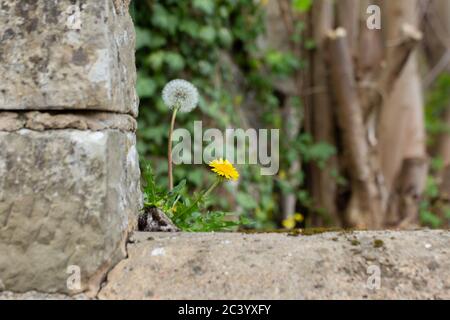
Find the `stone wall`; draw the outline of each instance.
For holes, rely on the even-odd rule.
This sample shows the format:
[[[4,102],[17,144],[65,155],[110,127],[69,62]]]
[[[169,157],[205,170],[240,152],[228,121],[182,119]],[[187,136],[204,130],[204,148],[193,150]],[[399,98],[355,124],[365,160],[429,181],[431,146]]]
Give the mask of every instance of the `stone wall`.
[[[138,111],[137,96],[134,89],[136,78],[134,62],[134,33],[133,24],[127,11],[115,7],[113,0],[18,1],[14,0],[2,0],[0,7],[0,72],[1,76],[0,89],[0,110],[99,110],[111,112],[128,113],[136,116]]]
[[[126,1],[100,0],[21,1],[3,0],[0,4],[0,290],[19,292],[34,290],[39,292],[76,294],[83,291],[95,296],[108,270],[126,255],[126,240],[136,221],[135,217],[141,204],[138,157],[136,149],[135,135],[138,100],[135,90],[136,74],[134,62],[134,31]],[[66,286],[72,265],[81,270],[81,285],[75,288]]]

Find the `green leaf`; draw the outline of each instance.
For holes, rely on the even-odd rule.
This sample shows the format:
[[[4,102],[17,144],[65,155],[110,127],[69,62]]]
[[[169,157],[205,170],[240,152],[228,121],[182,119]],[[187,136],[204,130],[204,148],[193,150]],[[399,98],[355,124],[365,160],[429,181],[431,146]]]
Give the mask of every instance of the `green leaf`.
[[[233,38],[233,37],[229,30],[225,28],[221,28],[218,32],[218,38],[221,44],[227,47],[228,47],[232,44]]]
[[[258,206],[256,202],[253,197],[247,194],[243,193],[238,193],[236,197],[236,199],[239,205],[243,207],[245,209],[253,209],[257,207]]]
[[[292,0],[292,5],[295,10],[301,13],[303,13],[309,10],[312,4],[312,0]]]
[[[182,32],[186,33],[195,38],[197,35],[199,27],[198,23],[194,20],[184,19],[186,20],[182,20],[179,25],[179,30]]]
[[[147,98],[152,97],[155,93],[156,89],[156,85],[154,81],[151,78],[141,74],[138,74],[137,82],[136,87],[137,92],[140,98]]]
[[[204,26],[200,28],[199,33],[199,38],[203,40],[208,43],[213,43],[215,39],[216,33],[214,28],[210,26]]]
[[[312,50],[316,48],[316,44],[314,40],[312,39],[307,39],[304,44],[305,49],[310,50]]]
[[[443,208],[445,218],[450,220],[450,206],[445,206],[444,209]]]
[[[437,182],[435,178],[431,176],[430,175],[427,179],[426,183],[425,194],[428,198],[437,198],[439,195],[439,188]]]
[[[194,0],[193,3],[193,7],[207,14],[212,14],[214,11],[215,5],[214,1],[210,0]]]
[[[137,26],[135,27],[136,33],[136,43],[135,47],[137,51],[138,50],[145,47],[150,48],[158,48],[165,45],[166,43],[166,39],[160,35],[151,32],[150,30],[141,28]]]
[[[169,13],[163,6],[159,4],[155,4],[153,7],[154,10],[153,13],[151,20],[154,26],[158,27],[169,32],[169,34],[174,34],[176,29],[177,23],[178,20],[176,16],[169,14]]]
[[[200,73],[204,75],[208,75],[211,74],[214,69],[214,67],[208,62],[204,60],[202,60],[198,62],[198,69]]]
[[[178,183],[172,190],[172,191],[169,192],[169,194],[175,194],[175,195],[180,193],[186,185],[186,179],[184,179]]]
[[[420,217],[422,222],[429,225],[434,228],[438,228],[440,227],[442,223],[441,219],[431,212],[429,211],[423,211],[425,212],[421,212]]]
[[[157,190],[154,178],[154,176],[152,168],[150,162],[143,160],[142,161],[143,163],[142,174],[145,185],[143,190],[148,202],[152,204],[156,203],[157,199]]]
[[[299,59],[289,52],[285,52],[277,50],[271,50],[266,54],[265,61],[267,64],[275,74],[282,75],[289,75],[291,74],[300,67]]]
[[[137,51],[138,50],[146,46],[150,47],[152,42],[151,38],[151,34],[149,30],[143,29],[137,26],[135,27],[136,35],[136,43],[135,47]]]
[[[309,159],[315,160],[317,161],[321,160],[325,160],[334,155],[336,151],[334,147],[330,144],[324,143],[320,142],[322,143],[318,143],[311,145],[306,153]]]
[[[148,64],[155,70],[160,70],[163,64],[165,55],[163,51],[156,51],[148,56],[147,61]]]
[[[183,57],[179,54],[175,52],[167,52],[165,56],[165,60],[171,70],[175,72],[183,69],[185,65]]]
[[[194,185],[199,186],[202,184],[204,173],[200,170],[192,170],[187,173],[187,177],[190,182],[194,183]]]

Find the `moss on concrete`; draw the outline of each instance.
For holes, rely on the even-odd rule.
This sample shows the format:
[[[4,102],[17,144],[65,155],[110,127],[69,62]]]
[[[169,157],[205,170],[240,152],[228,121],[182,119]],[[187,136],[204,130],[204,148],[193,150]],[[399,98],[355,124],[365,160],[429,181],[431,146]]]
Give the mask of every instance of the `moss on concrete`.
[[[375,239],[373,242],[373,247],[376,248],[380,248],[384,246],[384,242],[383,241],[379,239]]]

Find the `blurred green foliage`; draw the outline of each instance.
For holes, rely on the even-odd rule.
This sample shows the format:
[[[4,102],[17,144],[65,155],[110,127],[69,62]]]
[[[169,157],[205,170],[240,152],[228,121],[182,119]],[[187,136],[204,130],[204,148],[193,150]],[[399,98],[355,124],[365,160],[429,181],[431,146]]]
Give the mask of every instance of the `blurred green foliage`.
[[[163,103],[160,92],[166,83],[175,78],[184,78],[197,86],[201,96],[199,106],[194,112],[179,115],[176,127],[184,127],[192,132],[194,120],[203,120],[203,126],[222,129],[233,127],[245,128],[247,124],[243,122],[242,110],[249,95],[256,101],[255,121],[263,128],[284,128],[279,95],[274,86],[275,82],[292,75],[305,66],[293,53],[271,48],[262,49],[258,42],[265,32],[264,19],[266,1],[244,0],[195,0],[189,1],[167,0],[142,0],[132,2],[131,12],[136,28],[136,61],[138,72],[137,90],[141,100],[138,135],[138,149],[142,158],[152,158],[159,186],[167,186],[166,173],[168,168],[165,160],[170,112]],[[242,213],[252,219],[252,226],[258,228],[273,228],[279,216],[280,194],[293,191],[293,181],[301,186],[304,180],[301,170],[289,177],[287,173],[291,163],[300,157],[307,161],[315,161],[322,163],[335,152],[333,147],[323,144],[315,144],[307,134],[301,134],[295,145],[281,140],[280,174],[276,177],[260,175],[258,166],[239,166],[240,184],[226,184],[216,197],[210,199],[211,207]],[[175,182],[186,179],[188,185],[197,191],[210,184],[214,178],[204,172],[207,166],[179,165],[174,168]],[[310,8],[312,0],[293,0],[293,9],[304,12]],[[303,27],[299,22],[293,40],[313,48],[312,42],[301,38]],[[306,191],[295,192],[307,208],[309,197]],[[303,106],[298,96],[295,104],[300,110]]]
[[[443,118],[443,115],[446,109],[450,104],[450,73],[443,73],[437,80],[434,86],[428,94],[427,98],[427,102],[425,111],[426,121],[426,127],[429,139],[428,143],[433,146],[436,136],[442,133],[450,133],[450,128]]]
[[[293,8],[299,11],[300,12],[307,12],[310,8],[312,4],[312,0],[293,0],[292,2]]]
[[[443,73],[436,81],[432,89],[428,92],[425,111],[426,127],[427,131],[428,143],[432,155],[438,136],[443,133],[450,133],[450,128],[445,121],[444,113],[450,104],[450,73]],[[420,206],[420,219],[423,224],[434,228],[438,228],[450,225],[450,205],[440,200],[439,184],[435,176],[439,172],[443,169],[443,161],[438,157],[433,157],[431,161],[431,169],[429,173],[425,190]]]
[[[187,1],[171,0],[134,0],[131,6],[131,12],[136,28],[136,60],[138,71],[137,91],[141,100],[138,135],[138,148],[142,159],[151,158],[157,178],[156,185],[167,186],[166,148],[170,113],[161,100],[161,90],[166,83],[175,78],[183,78],[197,85],[201,96],[199,106],[194,112],[177,116],[177,127],[183,127],[193,132],[193,120],[203,120],[204,127],[224,129],[233,127],[244,128],[255,125],[265,128],[277,128],[286,131],[282,110],[283,99],[274,84],[278,81],[294,76],[296,72],[307,67],[293,52],[262,46],[261,41],[265,33],[265,10],[266,0],[198,0]],[[240,213],[252,219],[252,226],[256,228],[273,228],[280,220],[280,203],[282,195],[294,192],[301,207],[310,214],[320,214],[327,223],[327,213],[314,206],[309,194],[304,188],[305,178],[303,171],[290,172],[289,168],[294,161],[301,159],[302,165],[312,162],[324,169],[328,158],[336,153],[335,148],[326,144],[314,142],[310,135],[301,132],[291,141],[287,141],[281,133],[279,174],[274,177],[261,176],[257,166],[239,166],[240,184],[224,184],[217,196],[211,196],[204,205],[213,211],[219,209]],[[425,113],[429,147],[432,149],[438,134],[450,131],[449,127],[442,121],[443,112],[450,102],[450,74],[442,74],[428,95]],[[443,225],[442,216],[435,213],[438,183],[433,176],[442,160],[435,158],[420,209],[421,221],[434,228]],[[207,166],[179,165],[174,168],[175,182],[186,180],[186,185],[195,191],[201,190],[212,183],[214,176],[206,174]],[[292,42],[308,50],[316,48],[314,42],[303,37],[304,26],[302,22],[296,22]],[[292,8],[301,14],[311,9],[312,0],[291,0]],[[256,106],[252,123],[245,123],[243,112],[248,106],[248,99]],[[296,108],[302,114],[302,103],[300,97],[291,97]],[[336,172],[330,172],[340,184],[345,184],[345,179]],[[450,208],[439,208],[448,218]],[[179,192],[186,197],[186,186]]]

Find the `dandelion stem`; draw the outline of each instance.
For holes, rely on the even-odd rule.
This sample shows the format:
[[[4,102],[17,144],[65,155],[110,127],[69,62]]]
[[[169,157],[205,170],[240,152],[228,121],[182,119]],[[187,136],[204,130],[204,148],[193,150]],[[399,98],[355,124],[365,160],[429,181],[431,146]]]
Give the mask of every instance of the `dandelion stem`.
[[[180,107],[177,107],[173,109],[169,134],[168,141],[168,179],[169,191],[173,191],[173,177],[172,152],[172,137],[174,129],[175,121],[177,112],[179,108]]]
[[[213,191],[214,189],[222,180],[221,178],[217,178],[215,182],[211,185],[209,189],[208,189],[202,194],[200,198],[206,197],[209,193]]]

